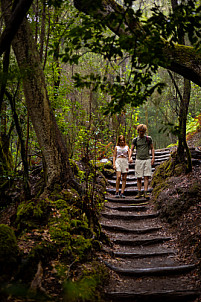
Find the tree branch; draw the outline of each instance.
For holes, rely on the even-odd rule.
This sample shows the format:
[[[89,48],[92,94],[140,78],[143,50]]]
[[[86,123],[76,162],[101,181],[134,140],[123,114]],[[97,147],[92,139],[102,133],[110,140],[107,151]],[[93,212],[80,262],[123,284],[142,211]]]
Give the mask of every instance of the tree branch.
[[[33,1],[34,0],[19,0],[9,19],[8,23],[2,34],[0,38],[0,56],[2,55],[5,50],[9,47],[17,31],[28,11]],[[1,0],[2,3],[5,0]]]
[[[140,41],[142,33],[144,36],[144,33],[140,23],[136,21],[135,17],[130,14],[128,16],[125,9],[113,0],[74,0],[74,4],[77,9],[82,12],[91,16],[96,19],[104,20],[106,24],[113,32],[119,36],[129,37],[133,37],[134,40],[139,39]],[[201,56],[193,47],[177,44],[171,44],[167,41],[165,41],[161,38],[159,42],[161,50],[159,54],[160,56],[159,62],[159,66],[177,73],[190,80],[201,87]],[[122,20],[122,24],[120,27],[118,22],[111,22],[111,13],[113,18],[113,19]],[[155,47],[154,45],[150,45],[150,47]]]

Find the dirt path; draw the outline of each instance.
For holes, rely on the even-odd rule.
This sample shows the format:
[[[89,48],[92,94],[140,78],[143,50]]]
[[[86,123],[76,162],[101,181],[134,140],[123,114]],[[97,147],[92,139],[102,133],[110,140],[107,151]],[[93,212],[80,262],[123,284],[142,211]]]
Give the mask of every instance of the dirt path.
[[[143,198],[136,200],[134,198],[137,193],[136,180],[134,176],[134,164],[131,164],[125,192],[126,199],[114,198],[115,188],[115,178],[108,180],[109,185],[107,189],[106,199],[108,200],[102,213],[101,224],[104,231],[110,239],[111,245],[104,247],[104,254],[101,259],[110,270],[110,281],[105,290],[105,301],[137,301],[155,301],[183,301],[200,301],[200,289],[196,287],[196,281],[194,275],[196,268],[196,263],[188,263],[178,255],[177,240],[171,233],[167,225],[161,222],[159,215],[155,210],[151,199],[147,200]],[[169,157],[169,150],[164,149],[162,150],[156,150],[156,157],[155,166]]]

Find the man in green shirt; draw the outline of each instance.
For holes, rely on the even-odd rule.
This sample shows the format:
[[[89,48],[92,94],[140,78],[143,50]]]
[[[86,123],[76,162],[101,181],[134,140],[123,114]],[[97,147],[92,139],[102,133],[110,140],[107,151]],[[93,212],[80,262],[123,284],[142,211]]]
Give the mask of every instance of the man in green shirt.
[[[140,198],[141,196],[142,181],[142,177],[144,177],[144,196],[145,198],[149,198],[148,192],[149,178],[151,175],[151,167],[154,163],[154,148],[152,138],[149,136],[145,136],[145,134],[147,130],[147,126],[143,124],[141,124],[137,126],[138,137],[134,138],[134,139],[131,146],[131,150],[129,158],[129,162],[132,162],[132,155],[134,148],[136,148],[136,152],[135,171],[135,175],[137,178],[137,183],[138,193],[136,197],[134,198]],[[149,150],[151,150],[152,158],[152,160],[150,157]]]

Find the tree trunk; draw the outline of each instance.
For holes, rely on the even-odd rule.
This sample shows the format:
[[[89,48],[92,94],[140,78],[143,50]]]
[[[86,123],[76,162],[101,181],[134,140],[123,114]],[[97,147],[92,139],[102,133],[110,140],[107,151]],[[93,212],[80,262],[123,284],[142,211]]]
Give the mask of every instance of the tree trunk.
[[[191,84],[189,80],[185,79],[184,80],[184,90],[183,97],[180,101],[179,123],[179,138],[178,136],[179,142],[178,140],[177,158],[178,162],[184,162],[185,160],[185,155],[184,151],[186,150],[187,162],[187,172],[191,172],[192,170],[192,165],[190,152],[187,144],[186,137],[186,125],[188,110],[190,98]]]
[[[187,163],[187,167],[186,172],[188,172],[192,171],[192,167],[191,156],[187,143],[186,138],[186,126],[188,110],[190,100],[191,88],[191,82],[187,79],[184,78],[184,87],[183,98],[181,95],[180,100],[179,123],[179,131],[178,142],[177,157],[177,161],[180,162],[184,163],[185,161],[185,151],[186,149]],[[173,12],[177,8],[178,4],[178,0],[171,0]],[[179,43],[185,45],[185,38],[182,34],[179,39]],[[180,30],[180,25],[178,25],[178,30]]]
[[[11,107],[13,117],[20,144],[21,156],[23,164],[24,170],[23,178],[24,180],[24,192],[27,199],[29,199],[31,195],[31,193],[29,183],[29,179],[28,164],[26,152],[24,139],[23,138],[23,133],[20,124],[19,120],[15,107],[15,98],[14,98],[9,94],[11,93],[6,92],[6,94],[9,100]]]
[[[65,182],[72,181],[73,177],[71,168],[69,163],[67,149],[64,143],[61,133],[58,128],[55,118],[52,111],[46,88],[44,73],[41,64],[40,58],[33,38],[31,29],[28,21],[24,19],[20,27],[13,40],[12,45],[19,67],[23,75],[23,81],[24,91],[28,112],[32,122],[47,168],[47,185],[49,186],[58,180]],[[3,0],[1,2],[5,23],[8,24],[8,21],[12,11],[8,8],[11,1]]]

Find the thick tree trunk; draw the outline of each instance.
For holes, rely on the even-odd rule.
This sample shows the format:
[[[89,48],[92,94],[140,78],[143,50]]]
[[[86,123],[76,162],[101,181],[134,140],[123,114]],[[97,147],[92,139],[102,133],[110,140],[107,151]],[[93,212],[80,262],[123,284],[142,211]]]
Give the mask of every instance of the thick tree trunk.
[[[44,73],[42,69],[40,58],[36,48],[36,46],[32,36],[32,32],[28,21],[24,19],[12,42],[12,46],[16,56],[19,67],[23,76],[23,80],[24,92],[28,111],[36,133],[40,147],[46,163],[47,169],[47,185],[51,185],[54,181],[59,179],[62,181],[69,182],[72,178],[72,174],[68,158],[68,153],[61,134],[59,130],[51,108],[46,88]],[[8,9],[10,2],[8,0],[1,0],[2,10],[6,25],[8,22],[12,11]]]

